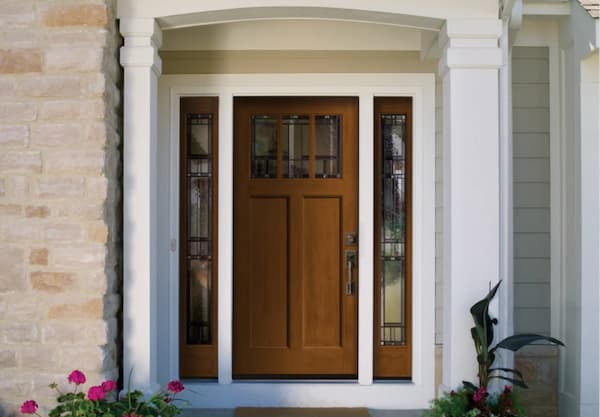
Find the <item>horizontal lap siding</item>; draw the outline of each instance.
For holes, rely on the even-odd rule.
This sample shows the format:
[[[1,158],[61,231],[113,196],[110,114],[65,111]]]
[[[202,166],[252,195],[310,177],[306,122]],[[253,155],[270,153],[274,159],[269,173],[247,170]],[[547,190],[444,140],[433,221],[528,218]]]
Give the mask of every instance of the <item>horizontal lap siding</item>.
[[[513,125],[514,225],[514,322],[515,332],[536,332],[544,334],[550,334],[550,175],[549,140],[549,81],[548,48],[515,47],[513,57]]]

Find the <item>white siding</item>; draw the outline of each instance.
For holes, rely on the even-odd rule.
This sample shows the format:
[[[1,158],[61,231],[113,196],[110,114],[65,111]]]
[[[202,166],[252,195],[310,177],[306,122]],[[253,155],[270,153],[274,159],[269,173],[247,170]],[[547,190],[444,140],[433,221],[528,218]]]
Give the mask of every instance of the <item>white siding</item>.
[[[549,80],[548,49],[533,47],[514,47],[513,52],[513,113],[514,235],[514,324],[515,332],[535,332],[545,334],[550,334],[550,193]]]

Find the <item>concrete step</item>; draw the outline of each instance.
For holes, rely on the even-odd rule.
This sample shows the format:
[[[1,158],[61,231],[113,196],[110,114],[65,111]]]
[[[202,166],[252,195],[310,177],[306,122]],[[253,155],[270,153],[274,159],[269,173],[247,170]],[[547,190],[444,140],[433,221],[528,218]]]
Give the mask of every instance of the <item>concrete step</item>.
[[[184,409],[180,417],[234,417],[236,409]],[[372,417],[421,417],[424,410],[384,410],[368,409],[368,414]],[[314,417],[320,417],[318,412],[314,412]],[[286,417],[284,413],[281,417]],[[315,409],[310,410],[314,411]]]

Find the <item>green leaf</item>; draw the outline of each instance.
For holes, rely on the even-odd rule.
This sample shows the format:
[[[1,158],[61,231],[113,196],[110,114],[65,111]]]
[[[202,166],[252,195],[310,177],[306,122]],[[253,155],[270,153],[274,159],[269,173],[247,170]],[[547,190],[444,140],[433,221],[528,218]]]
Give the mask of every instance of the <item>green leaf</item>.
[[[493,326],[498,321],[492,320],[489,314],[489,305],[496,293],[501,282],[500,280],[489,292],[486,297],[476,303],[471,307],[470,311],[473,317],[473,319],[477,327],[481,327],[485,332],[482,338],[482,345],[490,346],[493,340],[494,333]]]
[[[498,375],[494,375],[489,377],[489,379],[499,379],[504,380],[510,382],[514,385],[520,386],[521,387],[527,389],[528,387],[523,380],[515,379],[514,379],[507,377]]]
[[[564,346],[562,342],[557,339],[551,337],[535,334],[520,334],[516,335],[510,336],[501,341],[495,346],[494,350],[501,348],[513,351],[516,351],[525,346],[537,341],[544,341],[548,342],[552,344]]]
[[[468,381],[462,381],[462,383],[465,389],[470,390],[477,391],[478,389],[478,387],[474,385],[474,384]]]
[[[489,372],[501,371],[502,372],[512,373],[519,377],[521,379],[523,379],[523,376],[521,372],[515,369],[507,368],[489,368],[488,371]]]

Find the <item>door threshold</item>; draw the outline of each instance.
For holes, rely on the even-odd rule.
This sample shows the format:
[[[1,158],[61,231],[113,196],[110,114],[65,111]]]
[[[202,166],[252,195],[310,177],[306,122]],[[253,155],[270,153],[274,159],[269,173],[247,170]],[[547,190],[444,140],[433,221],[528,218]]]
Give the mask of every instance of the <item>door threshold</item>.
[[[338,383],[354,384],[358,383],[358,379],[355,378],[351,379],[313,379],[309,378],[295,379],[254,379],[250,378],[248,379],[235,379],[231,382],[234,384],[246,383],[259,384],[292,384],[296,383],[303,384],[321,384],[319,383],[328,384],[340,384]]]

